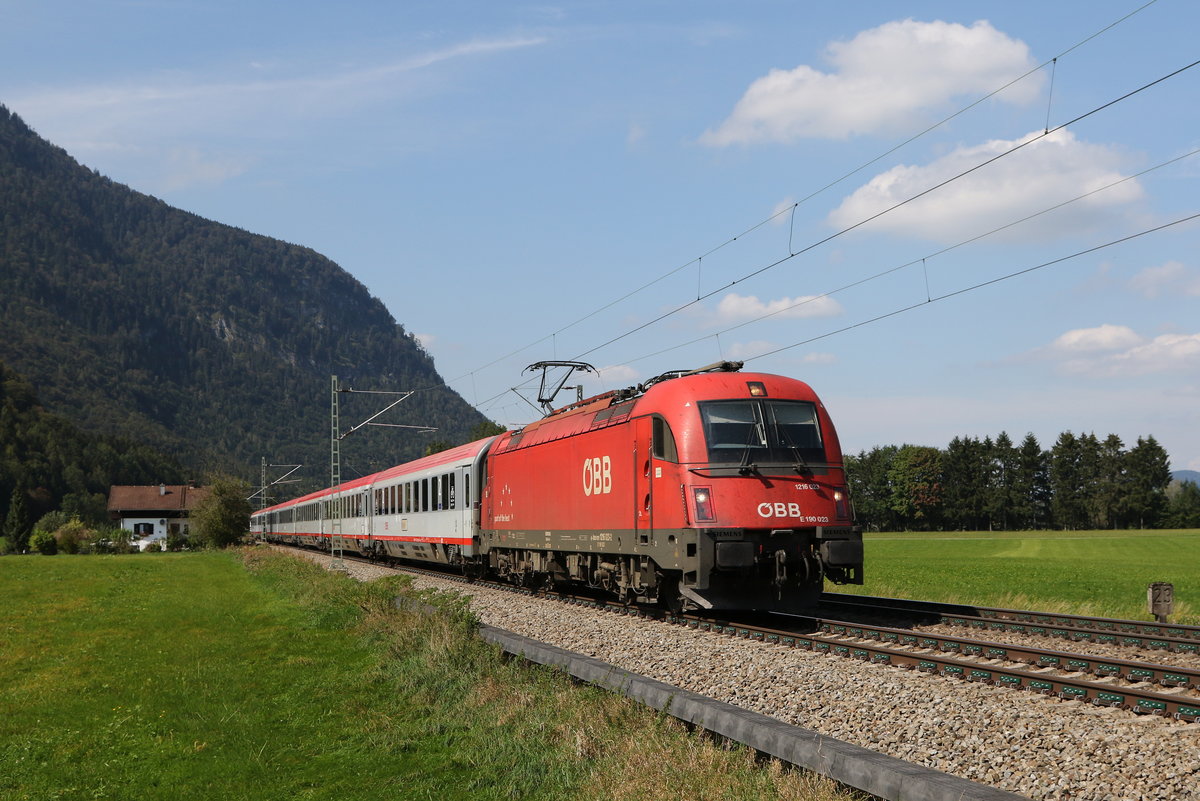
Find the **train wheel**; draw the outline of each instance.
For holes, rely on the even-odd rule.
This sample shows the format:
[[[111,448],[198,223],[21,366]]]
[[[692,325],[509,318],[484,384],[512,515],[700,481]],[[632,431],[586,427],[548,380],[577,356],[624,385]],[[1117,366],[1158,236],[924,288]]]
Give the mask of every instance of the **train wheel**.
[[[461,567],[463,575],[470,581],[476,581],[483,577],[485,570],[484,566],[480,560],[468,559],[463,562]]]
[[[679,591],[679,577],[661,575],[659,581],[658,603],[670,613],[679,613],[683,608],[683,599]]]

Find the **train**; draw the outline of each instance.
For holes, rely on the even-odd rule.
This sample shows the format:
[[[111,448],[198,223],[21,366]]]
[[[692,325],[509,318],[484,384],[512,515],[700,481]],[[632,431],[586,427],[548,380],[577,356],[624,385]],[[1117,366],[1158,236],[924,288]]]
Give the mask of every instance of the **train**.
[[[698,369],[666,373],[635,387],[608,392],[566,405],[523,427],[465,444],[263,509],[251,516],[251,534],[264,541],[357,553],[370,558],[445,565],[472,577],[492,576],[525,587],[587,587],[622,602],[652,604],[672,609],[802,612],[813,607],[826,582],[861,585],[863,577],[862,531],[855,524],[837,432],[823,404],[807,383],[775,374],[743,372],[739,362],[721,362]]]

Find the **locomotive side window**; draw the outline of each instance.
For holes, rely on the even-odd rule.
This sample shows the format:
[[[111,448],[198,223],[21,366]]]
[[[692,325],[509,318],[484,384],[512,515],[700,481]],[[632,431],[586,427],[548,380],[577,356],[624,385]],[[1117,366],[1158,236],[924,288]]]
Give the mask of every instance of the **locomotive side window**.
[[[700,403],[700,409],[710,462],[727,464],[820,462],[824,462],[824,452],[815,405],[804,401],[755,400],[751,401],[723,401]]]
[[[672,462],[678,462],[678,456],[676,444],[671,428],[664,418],[656,416],[652,418],[652,446],[653,454],[656,458]]]

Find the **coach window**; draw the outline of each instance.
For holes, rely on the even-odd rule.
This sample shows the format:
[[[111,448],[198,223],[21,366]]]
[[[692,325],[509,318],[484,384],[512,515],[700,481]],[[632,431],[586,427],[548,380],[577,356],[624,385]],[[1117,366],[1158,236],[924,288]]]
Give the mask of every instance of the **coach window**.
[[[672,462],[678,462],[678,457],[676,443],[670,427],[666,420],[655,415],[652,419],[653,454],[656,458]]]
[[[427,478],[421,480],[421,488],[420,511],[424,512],[429,510],[430,499],[429,484],[429,479]]]
[[[449,485],[448,508],[452,509],[456,509],[456,477],[453,473],[448,475]]]

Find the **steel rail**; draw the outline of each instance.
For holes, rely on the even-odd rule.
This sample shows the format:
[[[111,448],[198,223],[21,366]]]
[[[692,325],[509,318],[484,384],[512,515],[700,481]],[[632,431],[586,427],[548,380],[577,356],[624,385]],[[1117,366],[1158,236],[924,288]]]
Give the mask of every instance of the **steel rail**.
[[[1200,697],[1182,696],[1111,684],[1113,678],[1140,683],[1154,682],[1179,689],[1192,688],[1200,684],[1200,671],[1072,654],[848,622],[810,618],[821,631],[803,633],[619,603],[450,574],[428,568],[394,564],[387,566],[400,570],[565,602],[570,604],[669,623],[708,632],[912,670],[997,687],[1025,690],[1056,697],[1191,722],[1200,721]],[[1057,669],[1100,676],[1097,682],[1048,672]],[[1018,662],[1022,667],[999,666],[981,660]],[[346,557],[366,564],[380,564],[367,558]]]
[[[1176,641],[1200,643],[1200,626],[1167,624],[1145,621],[986,607],[838,593],[823,593],[820,597],[820,604],[855,606],[931,615],[964,625],[978,627],[977,621],[1011,623],[1015,625],[1029,625],[1066,631],[1085,631],[1147,641]],[[1160,647],[1152,644],[1138,647]]]
[[[896,666],[963,680],[1016,689],[1028,690],[1069,700],[1079,700],[1098,706],[1118,707],[1139,713],[1173,717],[1186,723],[1200,720],[1200,698],[1176,696],[1135,687],[1119,687],[1112,684],[1035,671],[1040,665],[1016,668],[963,659],[958,651],[934,651],[938,644],[955,642],[954,638],[929,638],[903,630],[876,628],[881,634],[885,631],[916,638],[915,647],[927,649],[924,653],[904,648],[905,643],[871,639],[867,633],[870,628],[846,623],[844,632],[824,631],[808,634],[751,625],[708,620],[688,615],[675,615],[670,621],[692,628],[821,653],[848,657],[876,664]],[[1008,660],[1013,648],[995,643],[996,652],[987,651],[989,644],[959,639],[960,647],[979,647],[981,659]],[[1096,665],[1107,665],[1115,660],[1098,661],[1085,657]],[[843,626],[827,621],[820,621],[825,626],[838,629]],[[1147,681],[1135,675],[1134,681]],[[862,637],[848,642],[847,637]]]

